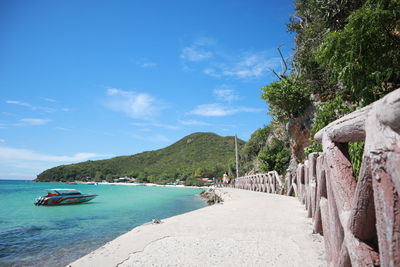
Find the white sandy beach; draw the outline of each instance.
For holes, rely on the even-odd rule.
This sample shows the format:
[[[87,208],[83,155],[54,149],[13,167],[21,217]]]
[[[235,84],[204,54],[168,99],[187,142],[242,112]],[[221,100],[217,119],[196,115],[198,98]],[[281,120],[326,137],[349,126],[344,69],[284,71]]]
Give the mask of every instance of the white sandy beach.
[[[120,236],[102,247],[70,264],[69,266],[213,266],[326,266],[324,251],[323,237],[311,233],[311,219],[306,218],[306,213],[303,206],[295,198],[236,189],[224,188],[220,192],[224,200],[224,204],[218,204],[166,219],[160,224],[146,224],[135,228],[129,232]]]

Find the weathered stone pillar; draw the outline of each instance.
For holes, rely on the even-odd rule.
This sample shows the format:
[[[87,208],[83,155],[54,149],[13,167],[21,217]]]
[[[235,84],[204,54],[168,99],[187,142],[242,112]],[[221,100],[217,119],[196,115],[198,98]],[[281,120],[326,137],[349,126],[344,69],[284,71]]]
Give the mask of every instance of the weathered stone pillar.
[[[364,155],[370,159],[370,173],[372,181],[378,239],[381,265],[384,266],[400,266],[400,199],[399,195],[400,189],[400,88],[383,98],[374,108],[369,114],[366,126],[366,141]]]

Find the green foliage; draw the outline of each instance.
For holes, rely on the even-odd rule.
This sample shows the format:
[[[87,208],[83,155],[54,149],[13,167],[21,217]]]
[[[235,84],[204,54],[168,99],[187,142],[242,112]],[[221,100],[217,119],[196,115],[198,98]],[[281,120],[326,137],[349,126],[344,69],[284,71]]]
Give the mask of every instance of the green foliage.
[[[311,102],[309,94],[305,86],[299,82],[292,76],[284,76],[284,78],[278,81],[273,82],[270,84],[261,88],[263,92],[261,96],[263,99],[267,101],[270,107],[270,113],[274,116],[279,120],[285,120],[299,116],[309,106]]]
[[[262,88],[263,92],[262,96],[269,104],[271,113],[278,121],[285,122],[289,119],[299,117],[310,104],[310,95],[318,104],[311,132],[312,136],[333,121],[347,114],[380,98],[400,86],[400,0],[356,0],[352,1],[322,0],[295,0],[296,10],[288,26],[289,31],[296,33],[295,42],[295,54],[291,63],[292,71],[297,74],[298,78],[294,78],[293,73],[288,76],[281,76],[279,81],[274,82]],[[280,168],[274,165],[278,162],[284,162],[285,156],[280,157],[284,160],[273,158],[279,154],[280,149],[272,149],[279,146],[276,142],[270,144],[258,154],[264,171]],[[349,143],[349,152],[355,174],[358,175],[363,151],[363,143]],[[321,145],[314,141],[305,150],[305,154],[322,150]]]
[[[315,141],[313,141],[310,145],[304,148],[304,154],[306,159],[308,158],[309,154],[313,153],[314,152],[321,152],[323,151],[322,146],[321,144]]]
[[[273,137],[283,140],[286,144],[290,141],[285,128],[285,124],[274,119],[269,125],[259,129],[252,133],[251,137],[245,145],[239,151],[239,176],[245,175],[251,171],[259,171],[259,162],[258,157],[261,151],[265,149],[270,143]],[[236,163],[234,159],[229,160],[229,168],[228,170],[231,175],[236,176]]]
[[[235,158],[234,137],[222,137],[212,133],[195,133],[185,137],[174,144],[166,148],[154,151],[149,151],[134,155],[117,157],[108,160],[88,161],[76,164],[65,165],[52,168],[45,171],[37,176],[37,181],[54,181],[95,180],[99,181],[105,179],[110,182],[113,178],[123,177],[135,177],[142,181],[148,181],[154,183],[163,184],[174,181],[177,179],[184,180],[191,179],[194,175],[206,177],[222,177],[222,174],[227,170],[229,160]],[[239,149],[244,145],[244,141],[238,140]]]
[[[320,104],[317,110],[315,118],[311,132],[312,137],[320,130],[326,126],[330,123],[355,109],[355,107],[345,102],[339,94],[334,100],[326,102]]]
[[[400,1],[396,0],[369,0],[359,9],[351,13],[348,18],[348,22],[342,30],[326,34],[324,40],[319,49],[315,54],[318,62],[329,68],[330,77],[334,82],[343,84],[339,92],[346,100],[364,105],[368,104],[376,100],[385,94],[397,88],[400,84]]]
[[[338,87],[336,83],[329,81],[328,69],[315,60],[314,52],[319,48],[324,39],[324,35],[328,32],[334,32],[340,30],[346,25],[349,14],[363,5],[364,0],[341,1],[333,0],[295,0],[295,14],[291,17],[290,22],[287,26],[289,31],[296,33],[295,44],[294,65],[301,74],[301,80],[311,91],[317,99],[325,101],[333,98]]]
[[[364,142],[350,142],[349,145],[349,153],[352,164],[353,169],[353,173],[356,178],[357,179],[358,179],[360,168],[361,168],[362,158],[364,150]]]
[[[285,173],[288,167],[291,153],[289,148],[286,146],[285,142],[275,137],[271,139],[271,143],[260,152],[258,157],[260,164],[261,170],[265,172],[274,170],[281,174]]]
[[[204,186],[205,183],[202,181],[195,178],[189,178],[185,181],[184,185],[187,186]]]
[[[257,156],[258,154],[265,145],[270,134],[273,129],[272,126],[266,126],[263,128],[257,129],[256,131],[252,133],[251,137],[248,142],[244,145],[240,153],[244,160],[250,160]]]

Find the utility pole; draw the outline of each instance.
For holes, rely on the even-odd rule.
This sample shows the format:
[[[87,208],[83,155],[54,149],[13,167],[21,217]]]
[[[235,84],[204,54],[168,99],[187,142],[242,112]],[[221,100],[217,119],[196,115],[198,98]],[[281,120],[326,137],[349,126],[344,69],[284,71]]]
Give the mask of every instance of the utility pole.
[[[239,170],[238,155],[238,151],[237,140],[237,136],[235,133],[235,148],[236,164],[236,178],[240,177],[239,176]]]

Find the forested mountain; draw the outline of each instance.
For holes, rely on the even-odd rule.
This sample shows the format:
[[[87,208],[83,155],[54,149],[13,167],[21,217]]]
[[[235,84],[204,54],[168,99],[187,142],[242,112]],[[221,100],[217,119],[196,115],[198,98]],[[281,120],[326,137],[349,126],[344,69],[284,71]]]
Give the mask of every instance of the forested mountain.
[[[63,181],[86,180],[94,180],[98,181],[105,180],[110,181],[114,178],[127,176],[130,177],[136,177],[140,180],[163,184],[177,179],[186,180],[196,177],[220,177],[228,167],[228,162],[233,161],[235,157],[234,137],[230,136],[226,137],[222,137],[213,133],[194,133],[163,149],[145,152],[129,156],[122,156],[104,160],[88,161],[80,163],[58,166],[47,170],[41,173],[37,177],[36,181]],[[238,144],[239,148],[244,145],[244,141],[238,139]]]

